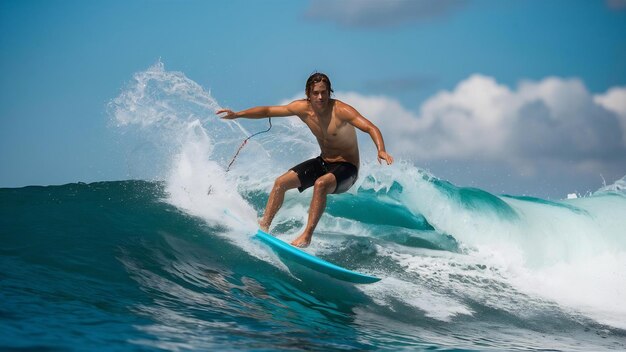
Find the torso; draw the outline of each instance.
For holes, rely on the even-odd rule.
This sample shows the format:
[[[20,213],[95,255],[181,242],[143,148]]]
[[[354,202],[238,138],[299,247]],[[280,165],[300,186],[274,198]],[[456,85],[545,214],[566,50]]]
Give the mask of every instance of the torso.
[[[355,127],[341,118],[339,105],[344,103],[331,99],[328,107],[325,112],[318,114],[305,99],[302,101],[304,105],[298,115],[300,118],[309,128],[317,140],[321,150],[321,157],[327,162],[348,162],[359,168],[359,152]]]

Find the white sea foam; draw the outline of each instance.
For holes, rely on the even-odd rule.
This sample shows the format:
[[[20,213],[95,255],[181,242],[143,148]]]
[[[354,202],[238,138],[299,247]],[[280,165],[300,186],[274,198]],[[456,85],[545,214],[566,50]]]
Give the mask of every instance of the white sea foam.
[[[626,293],[626,199],[622,194],[601,194],[549,204],[540,202],[507,198],[501,198],[518,216],[510,218],[503,217],[488,207],[466,206],[460,199],[452,197],[427,180],[428,176],[409,166],[406,170],[395,176],[395,180],[405,186],[401,196],[403,204],[416,213],[424,214],[428,220],[439,232],[452,235],[467,249],[468,262],[484,265],[494,270],[458,271],[459,265],[449,266],[445,264],[434,269],[432,264],[424,263],[424,257],[411,257],[397,260],[408,268],[426,276],[431,269],[464,277],[469,282],[490,282],[490,286],[511,287],[507,300],[500,298],[497,303],[517,301],[513,298],[520,293],[530,296],[525,300],[548,299],[571,311],[579,312],[601,323],[626,329],[626,306],[622,303]],[[461,285],[456,287],[487,305],[503,293],[486,287]],[[441,285],[454,288],[452,281],[445,278]],[[380,177],[380,185],[390,186],[390,180]],[[503,309],[510,311],[515,307],[506,303]],[[475,273],[479,274],[481,280],[471,280]],[[442,264],[440,260],[435,259],[434,263]]]
[[[136,128],[140,137],[159,146],[151,152],[163,154],[153,159],[166,161],[159,167],[167,171],[156,176],[164,177],[168,196],[166,201],[191,215],[203,218],[210,226],[223,227],[222,236],[259,258],[269,261],[282,268],[287,269],[275,256],[262,249],[256,242],[250,241],[248,237],[257,230],[257,213],[237,191],[240,174],[225,172],[225,155],[234,151],[237,143],[248,133],[239,123],[220,120],[214,113],[220,106],[208,92],[181,73],[166,71],[162,63],[158,62],[147,70],[134,75],[134,79],[120,95],[110,103],[109,109],[116,125],[126,129]]]
[[[406,162],[400,161],[390,167],[378,165],[373,159],[375,155],[367,145],[362,149],[363,161],[359,179],[350,192],[358,196],[357,190],[374,192],[417,215],[423,215],[439,234],[453,236],[462,248],[461,253],[418,250],[391,243],[379,248],[377,255],[388,259],[401,268],[403,272],[388,270],[382,283],[360,288],[377,302],[386,306],[394,299],[424,311],[426,316],[445,321],[460,315],[473,315],[465,299],[522,316],[540,311],[547,305],[556,304],[569,311],[586,316],[604,324],[626,329],[626,307],[622,302],[626,293],[626,198],[621,195],[623,180],[591,196],[550,203],[492,196],[484,192],[459,198],[453,185],[447,193],[433,176]],[[165,71],[163,65],[159,63],[146,71],[135,75],[134,80],[110,106],[115,123],[122,128],[137,128],[146,136],[160,142],[167,163],[162,165],[169,202],[188,213],[205,219],[209,225],[226,229],[222,235],[253,255],[283,267],[279,260],[248,239],[247,234],[255,230],[257,213],[242,195],[253,191],[268,192],[275,177],[294,164],[317,154],[319,149],[304,125],[293,119],[276,119],[271,133],[260,135],[248,143],[228,173],[225,169],[243,138],[250,134],[245,126],[256,131],[266,128],[265,121],[254,121],[247,125],[218,119],[213,113],[220,107],[211,95],[181,73]],[[373,225],[365,225],[353,220],[326,214],[317,229],[321,233],[341,233],[358,236],[376,236]],[[305,223],[310,195],[290,192],[274,224]],[[332,237],[317,237],[311,249],[313,253],[327,253],[335,248]],[[291,226],[285,237],[295,236],[301,228]],[[272,165],[271,170],[261,171],[258,165]]]
[[[384,279],[373,285],[359,286],[359,289],[368,294],[374,301],[383,306],[392,306],[394,300],[400,301],[407,305],[418,309],[424,311],[425,316],[442,321],[449,321],[454,317],[458,315],[472,315],[473,313],[471,309],[462,303],[448,295],[441,294],[431,290],[424,286],[390,277]]]

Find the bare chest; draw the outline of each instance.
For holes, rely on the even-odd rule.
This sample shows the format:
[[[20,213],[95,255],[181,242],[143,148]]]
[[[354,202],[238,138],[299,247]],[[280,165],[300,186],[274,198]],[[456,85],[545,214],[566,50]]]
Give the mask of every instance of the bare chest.
[[[345,134],[351,125],[339,119],[331,113],[327,116],[319,116],[311,112],[305,121],[305,122],[311,131],[320,142],[331,143],[339,139],[345,138],[344,134]]]

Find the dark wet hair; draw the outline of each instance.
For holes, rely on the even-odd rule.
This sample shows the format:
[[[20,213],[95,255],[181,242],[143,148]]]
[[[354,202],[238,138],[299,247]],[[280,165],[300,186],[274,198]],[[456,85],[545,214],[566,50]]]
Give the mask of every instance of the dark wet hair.
[[[317,83],[321,82],[325,82],[328,89],[330,93],[334,93],[333,92],[332,86],[330,80],[326,74],[319,72],[315,72],[308,78],[306,84],[305,89],[305,93],[308,99],[311,90],[314,84]]]

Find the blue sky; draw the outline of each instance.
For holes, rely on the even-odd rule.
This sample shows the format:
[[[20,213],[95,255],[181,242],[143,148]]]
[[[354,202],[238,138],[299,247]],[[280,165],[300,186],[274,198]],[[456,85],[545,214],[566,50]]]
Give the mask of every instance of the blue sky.
[[[620,142],[620,131],[626,131],[626,110],[622,110],[626,89],[626,3],[622,1],[398,1],[394,2],[346,1],[12,1],[0,0],[0,187],[11,187],[127,179],[118,131],[111,127],[106,106],[134,76],[161,59],[167,70],[180,71],[210,92],[221,105],[237,109],[277,103],[302,92],[305,79],[316,69],[330,74],[337,96],[352,104],[381,127],[393,152],[459,185],[480,187],[495,192],[558,197],[569,191],[583,192],[600,188],[603,176],[609,183],[626,175],[626,137]],[[468,118],[478,130],[472,131],[477,142],[503,130],[504,141],[471,145],[455,128]],[[516,108],[500,109],[489,104],[501,98]],[[495,111],[493,118],[511,122],[504,125],[488,122],[485,117]],[[399,122],[412,125],[411,135],[398,130]],[[430,154],[424,141],[432,137],[435,144]],[[466,112],[462,120],[449,114],[460,109]],[[388,109],[370,106],[375,97]],[[565,112],[567,106],[577,106],[576,110]],[[468,102],[473,93],[482,95]]]

